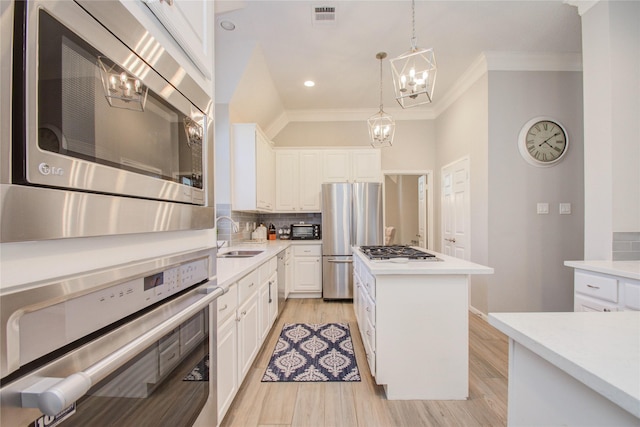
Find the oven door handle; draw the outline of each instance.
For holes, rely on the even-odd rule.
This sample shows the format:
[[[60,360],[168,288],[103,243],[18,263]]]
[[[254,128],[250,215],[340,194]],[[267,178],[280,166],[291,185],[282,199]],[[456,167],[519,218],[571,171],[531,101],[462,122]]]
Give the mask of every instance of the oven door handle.
[[[202,310],[224,293],[223,289],[215,286],[214,282],[209,282],[199,287],[198,291],[203,297],[182,311],[154,327],[150,330],[91,366],[80,372],[75,373],[63,379],[59,378],[43,378],[38,382],[21,392],[22,407],[38,407],[45,415],[54,416],[86,394],[92,386],[96,384],[123,365],[149,346]]]

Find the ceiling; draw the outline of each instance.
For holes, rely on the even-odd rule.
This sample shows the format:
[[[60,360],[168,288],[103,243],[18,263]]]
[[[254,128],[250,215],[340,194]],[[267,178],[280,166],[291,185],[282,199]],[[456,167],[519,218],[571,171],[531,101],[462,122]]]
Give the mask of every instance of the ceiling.
[[[394,98],[389,60],[410,49],[411,34],[411,0],[382,1],[373,0],[310,1],[300,0],[278,1],[234,1],[216,0],[216,101],[230,103],[251,52],[260,48],[266,67],[265,73],[270,80],[283,110],[290,112],[328,110],[365,110],[372,114],[378,110],[380,88],[378,52],[387,52],[388,56],[383,65],[383,101],[386,111],[400,110]],[[433,104],[415,108],[434,109],[446,98],[464,74],[483,53],[491,52],[545,55],[556,54],[579,54],[581,50],[581,23],[577,8],[562,1],[438,1],[416,0],[415,17],[417,47],[434,49],[438,66]],[[331,25],[314,25],[312,21],[313,9],[317,6],[335,6],[336,22]],[[226,31],[220,27],[221,20],[235,23],[235,31]],[[314,88],[304,88],[303,82],[310,79],[317,83]]]

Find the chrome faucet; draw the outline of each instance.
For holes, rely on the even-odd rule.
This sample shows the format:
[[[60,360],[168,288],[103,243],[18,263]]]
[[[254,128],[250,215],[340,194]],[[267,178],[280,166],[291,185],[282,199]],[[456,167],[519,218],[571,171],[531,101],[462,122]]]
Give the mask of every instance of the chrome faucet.
[[[219,220],[224,219],[231,221],[232,225],[232,231],[236,234],[239,230],[239,224],[232,219],[231,217],[227,216],[221,216],[217,218],[216,219],[216,225]],[[227,242],[223,240],[217,242],[217,249],[220,250]]]
[[[216,225],[218,221],[222,219],[226,219],[230,221],[232,224],[232,229],[234,233],[237,233],[239,230],[239,224],[232,219],[231,217],[227,216],[221,216],[216,219]]]

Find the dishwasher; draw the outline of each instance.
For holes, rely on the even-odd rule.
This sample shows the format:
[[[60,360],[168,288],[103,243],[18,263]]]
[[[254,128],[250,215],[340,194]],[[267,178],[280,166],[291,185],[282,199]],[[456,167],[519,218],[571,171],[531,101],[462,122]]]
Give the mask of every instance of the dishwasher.
[[[277,291],[278,299],[278,317],[282,313],[286,301],[287,293],[287,285],[288,269],[290,268],[291,256],[291,251],[288,247],[287,249],[281,252],[277,256],[277,273],[278,293]]]

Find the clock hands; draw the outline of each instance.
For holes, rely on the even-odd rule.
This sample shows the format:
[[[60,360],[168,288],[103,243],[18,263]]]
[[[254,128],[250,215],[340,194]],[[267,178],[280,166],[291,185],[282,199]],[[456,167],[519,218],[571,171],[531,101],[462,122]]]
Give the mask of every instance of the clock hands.
[[[554,148],[547,142],[551,139],[561,134],[559,133],[561,132],[557,132],[545,140],[538,144],[538,147],[540,147],[544,144],[546,143],[550,148]]]

